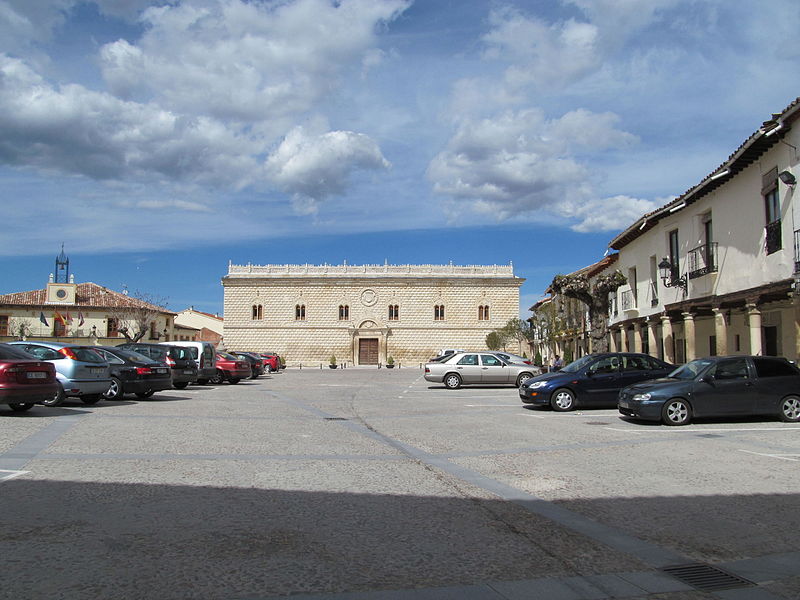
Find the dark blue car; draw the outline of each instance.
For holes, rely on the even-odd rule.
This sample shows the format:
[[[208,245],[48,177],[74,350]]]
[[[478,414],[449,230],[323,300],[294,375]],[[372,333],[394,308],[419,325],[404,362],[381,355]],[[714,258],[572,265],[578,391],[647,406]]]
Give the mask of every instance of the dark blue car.
[[[523,403],[533,405],[550,406],[557,411],[572,411],[578,406],[616,407],[618,394],[622,388],[646,380],[663,377],[675,369],[675,366],[645,354],[635,353],[600,353],[587,355],[569,364],[558,371],[546,373],[532,378],[519,387],[519,395]]]
[[[776,416],[786,422],[800,422],[800,371],[785,358],[758,356],[729,356],[698,359],[690,362],[671,373],[668,377],[627,387],[620,392],[618,408],[623,415],[645,420],[660,421],[668,425],[686,425],[695,417],[736,417],[756,415]]]

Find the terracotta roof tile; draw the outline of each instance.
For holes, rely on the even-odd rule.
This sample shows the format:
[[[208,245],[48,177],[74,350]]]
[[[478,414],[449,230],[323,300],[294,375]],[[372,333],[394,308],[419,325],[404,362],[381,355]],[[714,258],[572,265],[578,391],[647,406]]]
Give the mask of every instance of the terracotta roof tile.
[[[76,284],[76,302],[71,306],[89,308],[146,308],[167,314],[176,314],[166,309],[112,290],[91,282]],[[47,305],[46,300],[46,288],[43,289],[0,295],[0,305],[29,306],[35,306],[39,307]]]

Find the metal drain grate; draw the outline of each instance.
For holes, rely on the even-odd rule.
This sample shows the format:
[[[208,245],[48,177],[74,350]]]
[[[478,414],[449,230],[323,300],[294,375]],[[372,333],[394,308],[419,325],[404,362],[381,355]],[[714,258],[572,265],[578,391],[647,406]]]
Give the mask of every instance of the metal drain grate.
[[[588,425],[610,425],[610,423],[609,422],[595,421],[588,421],[584,423]]]
[[[324,420],[329,421],[345,421],[349,420],[349,419],[341,417],[325,417]]]
[[[661,570],[683,582],[701,591],[712,591],[755,586],[755,583],[722,570],[714,566],[702,563],[695,563],[668,567]]]

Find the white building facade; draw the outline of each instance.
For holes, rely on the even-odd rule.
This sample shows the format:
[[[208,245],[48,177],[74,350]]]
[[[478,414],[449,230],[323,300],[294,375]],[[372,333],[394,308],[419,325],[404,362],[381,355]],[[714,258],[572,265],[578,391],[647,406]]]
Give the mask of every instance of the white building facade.
[[[718,168],[697,185],[668,204],[638,220],[614,239],[609,246],[620,253],[616,267],[629,281],[617,291],[617,310],[610,315],[612,349],[648,352],[671,362],[681,363],[700,356],[738,354],[781,355],[796,361],[800,352],[800,336],[797,285],[800,262],[800,217],[797,213],[796,186],[800,132],[795,126],[800,110],[800,98],[760,127]]]
[[[390,357],[399,364],[417,364],[425,361],[442,348],[484,349],[486,336],[519,315],[519,289],[525,279],[514,276],[512,266],[393,265],[231,265],[222,281],[224,288],[224,342],[228,349],[277,352],[291,365],[327,363],[333,355],[339,364],[362,365],[385,364]]]

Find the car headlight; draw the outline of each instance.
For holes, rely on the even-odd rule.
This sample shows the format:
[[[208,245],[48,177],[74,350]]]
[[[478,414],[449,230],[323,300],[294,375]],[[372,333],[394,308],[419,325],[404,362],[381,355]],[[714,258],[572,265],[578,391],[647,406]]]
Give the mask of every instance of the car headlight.
[[[547,382],[543,381],[538,381],[534,382],[528,383],[528,387],[531,389],[537,389],[545,386]]]
[[[641,402],[649,400],[651,398],[651,394],[649,393],[644,393],[642,394],[635,394],[632,399],[634,401]]]

